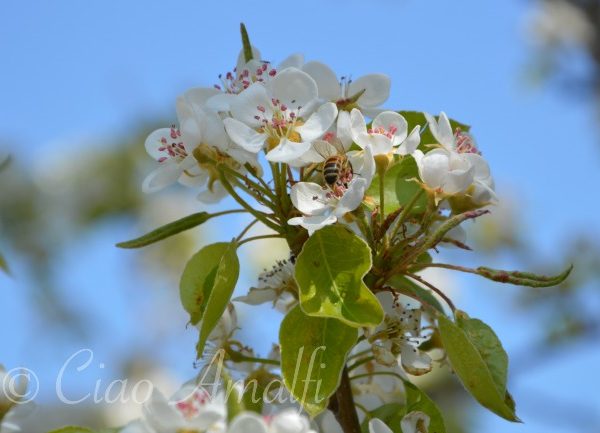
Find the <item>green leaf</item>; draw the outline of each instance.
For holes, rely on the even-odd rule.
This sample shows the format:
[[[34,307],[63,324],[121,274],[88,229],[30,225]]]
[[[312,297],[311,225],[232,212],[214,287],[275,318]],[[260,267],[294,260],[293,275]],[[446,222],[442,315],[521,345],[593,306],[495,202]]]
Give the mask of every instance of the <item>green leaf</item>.
[[[506,271],[498,270],[486,267],[478,267],[473,271],[469,271],[494,281],[504,283],[522,286],[535,287],[548,287],[555,286],[565,281],[570,274],[573,268],[573,264],[564,271],[557,275],[550,276],[538,275],[530,272],[512,271]]]
[[[420,125],[422,128],[427,125],[427,120],[422,112],[412,111],[398,111],[408,122],[408,130],[411,131],[416,125]],[[425,151],[429,150],[425,145],[437,143],[437,140],[433,136],[430,129],[426,128],[421,134],[421,148]],[[470,130],[470,126],[459,122],[453,119],[450,119],[450,123],[453,131],[457,128],[459,128],[463,131],[467,132]],[[440,116],[434,116],[436,119]]]
[[[370,249],[364,241],[340,225],[331,225],[317,231],[307,240],[296,261],[295,275],[300,291],[300,304],[303,311],[310,316],[336,318],[351,326],[358,327],[373,327],[382,322],[384,316],[383,309],[375,296],[363,282],[363,278],[371,268],[372,262]]]
[[[49,431],[48,433],[93,433],[93,430],[90,429],[85,427],[75,426],[66,426],[61,428]]]
[[[281,351],[281,369],[284,382],[289,391],[302,405],[309,414],[314,417],[327,407],[329,397],[337,390],[348,353],[354,345],[358,337],[358,330],[335,319],[307,316],[300,307],[296,306],[286,315],[281,324],[279,335]]]
[[[412,179],[418,179],[418,170],[415,160],[411,157],[404,157],[401,161],[391,166],[385,175],[384,183],[385,189],[384,193],[385,205],[385,213],[389,214],[408,204],[421,189],[420,185]],[[377,175],[373,180],[370,187],[367,192],[367,195],[371,196],[374,202],[379,205],[380,196],[379,193],[379,176]],[[410,214],[415,214],[422,213],[425,209],[427,205],[427,197],[424,195],[417,200],[413,207]]]
[[[422,411],[430,417],[430,423],[428,431],[430,433],[444,433],[446,432],[443,416],[434,401],[429,398],[427,394],[422,391],[413,384],[407,381],[404,382],[407,402],[406,413],[409,413],[413,411]]]
[[[190,322],[195,325],[201,320],[200,335],[197,349],[199,358],[203,351],[206,340],[210,333],[214,328],[227,307],[239,276],[239,263],[236,253],[236,242],[230,243],[216,243],[204,247],[189,260],[184,269],[180,283],[180,296],[183,307],[190,315]]]
[[[253,52],[248,33],[244,23],[240,23],[240,30],[242,42],[243,47],[244,59],[246,63],[251,61],[253,58]]]
[[[401,275],[395,275],[388,282],[390,286],[397,290],[397,291],[415,299],[423,301],[443,314],[446,314],[443,307],[439,301],[430,290],[421,286],[409,279]]]
[[[503,395],[506,391],[508,364],[508,357],[498,337],[490,327],[479,319],[471,318],[465,313],[461,311],[456,311],[455,315],[457,325],[464,330],[470,340],[476,347],[487,366],[497,387],[498,391]]]
[[[217,215],[213,215],[206,212],[201,212],[193,214],[172,222],[154,230],[138,238],[116,244],[117,247],[129,249],[140,248],[154,243],[174,235],[202,224]]]
[[[514,404],[511,405],[505,392],[500,392],[490,368],[481,354],[477,346],[470,338],[466,331],[441,314],[438,318],[438,326],[443,344],[449,360],[452,367],[464,386],[479,403],[496,414],[510,421],[521,422],[515,413]],[[477,345],[483,345],[479,341]]]

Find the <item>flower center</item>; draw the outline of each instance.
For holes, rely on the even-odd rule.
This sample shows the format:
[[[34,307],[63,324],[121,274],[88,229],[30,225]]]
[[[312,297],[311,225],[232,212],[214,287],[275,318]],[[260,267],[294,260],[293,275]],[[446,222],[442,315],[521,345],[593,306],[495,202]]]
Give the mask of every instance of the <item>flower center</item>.
[[[476,146],[473,139],[469,133],[463,132],[460,128],[456,128],[455,132],[456,150],[459,153],[472,153],[476,154],[481,155],[481,153]]]
[[[160,141],[161,141],[161,145],[157,150],[165,154],[158,159],[159,164],[160,163],[164,162],[171,158],[172,158],[179,162],[189,155],[188,154],[181,139],[181,131],[173,125],[171,125],[169,137],[162,137]]]
[[[367,132],[370,134],[376,134],[383,135],[390,139],[392,139],[398,130],[397,126],[391,125],[387,128],[381,127],[382,126],[375,128],[369,128]]]
[[[219,172],[218,165],[223,164],[236,171],[241,170],[241,164],[236,160],[226,153],[225,153],[214,147],[204,143],[200,143],[194,150],[194,155],[201,169],[208,173],[209,177],[208,186],[209,190],[213,191],[213,185],[219,178]],[[188,173],[185,173],[191,176],[195,176]]]
[[[263,124],[258,129],[259,132],[267,134],[266,142],[268,150],[271,150],[279,144],[282,138],[284,138],[292,142],[299,143],[302,139],[300,134],[294,129],[304,123],[298,114],[302,107],[298,106],[295,110],[291,109],[286,105],[277,99],[272,99],[272,105],[273,113],[270,117],[266,115],[266,108],[263,106],[256,106],[257,114],[253,117]]]
[[[276,69],[272,68],[269,62],[263,61],[257,69],[253,72],[246,68],[240,71],[228,72],[225,75],[221,74],[218,77],[221,83],[213,85],[215,88],[229,94],[238,94],[247,88],[252,84],[256,82],[265,83],[277,74]]]

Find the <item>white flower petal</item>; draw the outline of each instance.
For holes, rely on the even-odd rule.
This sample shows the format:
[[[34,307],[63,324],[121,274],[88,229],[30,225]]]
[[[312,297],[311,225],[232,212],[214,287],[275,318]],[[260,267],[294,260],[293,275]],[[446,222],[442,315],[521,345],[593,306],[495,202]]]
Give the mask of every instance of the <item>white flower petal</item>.
[[[271,430],[275,433],[310,433],[310,425],[307,418],[303,416],[294,409],[285,409],[273,417],[270,424]]]
[[[444,193],[453,194],[465,191],[473,182],[474,176],[474,168],[468,161],[452,151],[450,154],[449,165],[450,170],[447,174],[446,179],[444,182],[443,187]]]
[[[269,302],[273,302],[278,296],[277,290],[269,287],[263,288],[251,288],[247,295],[234,298],[233,301],[240,302],[250,305],[258,305]]]
[[[339,218],[346,214],[346,213],[354,210],[360,205],[364,197],[367,187],[366,179],[357,178],[352,180],[344,194],[337,204],[334,211],[334,215]]]
[[[419,174],[422,181],[428,186],[433,189],[436,189],[444,185],[449,168],[449,157],[444,151],[438,152],[437,149],[423,155],[421,151],[415,151],[414,155],[419,169]]]
[[[308,216],[291,218],[288,222],[289,225],[300,225],[308,230],[309,235],[312,235],[315,231],[320,229],[328,225],[335,223],[338,219],[333,215],[317,215],[315,216]]]
[[[387,155],[393,151],[393,143],[391,139],[384,135],[380,134],[368,134],[367,136],[371,147],[374,155]],[[358,137],[360,141],[363,141],[362,138]],[[364,149],[367,146],[363,146]]]
[[[430,417],[423,412],[419,411],[411,411],[401,419],[401,428],[403,433],[420,433],[427,432],[430,424]]]
[[[381,105],[388,99],[390,92],[391,82],[388,76],[383,74],[370,74],[359,78],[351,83],[349,87],[349,95],[350,97],[362,90],[365,89],[364,94],[358,99],[357,103],[362,107],[375,107]]]
[[[347,155],[352,165],[354,175],[363,178],[366,182],[367,188],[370,186],[376,170],[375,162],[370,145],[369,145],[362,151],[353,151],[348,153]]]
[[[455,141],[451,126],[448,118],[444,112],[441,112],[437,121],[436,121],[434,117],[428,113],[424,113],[427,120],[428,120],[429,126],[434,137],[438,140],[439,144],[443,145],[447,150],[451,151],[455,149]]]
[[[394,142],[401,143],[407,136],[408,124],[404,117],[398,113],[391,111],[384,111],[376,116],[372,123],[372,128],[375,129],[382,128],[388,132],[392,127],[396,128],[396,132],[394,134],[395,138]]]
[[[351,134],[353,139],[360,147],[364,148],[368,142],[368,138],[366,122],[362,114],[359,110],[355,108],[351,111],[350,116],[350,126]]]
[[[227,118],[223,120],[226,132],[233,142],[248,152],[257,153],[264,147],[266,136],[256,131],[240,121],[232,118]]]
[[[237,96],[237,95],[229,93],[223,93],[221,92],[209,98],[206,102],[206,108],[212,111],[217,112],[231,112],[231,105],[233,101]]]
[[[183,423],[183,419],[175,407],[171,405],[159,390],[153,389],[150,399],[145,404],[144,409],[145,417],[154,429],[160,431],[171,431],[181,427]]]
[[[236,64],[236,73],[239,74],[245,69],[246,69],[246,64],[244,51],[245,50],[241,49],[238,55],[237,61]],[[253,59],[258,60],[262,59],[261,58],[261,54],[257,47],[251,46]]]
[[[461,155],[473,166],[475,179],[483,180],[488,179],[491,175],[490,169],[488,164],[482,156],[475,153],[465,153]]]
[[[294,53],[285,59],[277,66],[277,70],[282,70],[290,67],[294,67],[300,69],[302,69],[302,65],[304,64],[304,55],[300,53]]]
[[[338,113],[337,106],[333,103],[329,102],[322,105],[312,114],[304,124],[295,128],[295,129],[301,136],[303,141],[312,141],[322,136],[332,125]]]
[[[293,166],[298,166],[305,165],[301,158],[311,149],[311,142],[303,142],[297,143],[284,138],[283,137],[278,145],[266,154],[266,160],[273,162],[279,162],[286,163]]]
[[[278,72],[276,76],[271,80],[269,84],[273,97],[277,99],[282,103],[286,105],[290,110],[297,111],[300,106],[305,110],[300,110],[301,117],[311,105],[318,95],[318,90],[315,81],[307,74],[296,68],[288,68]]]
[[[420,351],[418,348],[411,344],[406,343],[401,345],[401,362],[402,366],[406,372],[412,375],[422,375],[432,370],[432,359],[425,353]]]
[[[326,211],[329,207],[328,201],[326,197],[327,191],[317,184],[309,182],[298,182],[291,187],[290,196],[293,206],[305,215],[319,215]]]
[[[260,416],[251,412],[244,412],[236,416],[228,428],[227,433],[270,433],[267,426]]]
[[[302,70],[310,75],[315,81],[317,85],[319,98],[330,101],[336,101],[340,98],[341,94],[340,84],[333,70],[323,63],[314,61],[305,64],[302,68]]]
[[[197,196],[197,199],[202,202],[207,204],[211,204],[216,203],[223,199],[228,193],[220,182],[215,182],[209,187],[204,191],[200,192]]]
[[[416,125],[406,139],[401,144],[397,149],[395,153],[403,156],[413,154],[417,148],[420,143],[420,125]]]
[[[145,148],[147,152],[150,156],[156,160],[158,160],[162,157],[169,156],[166,152],[157,150],[165,145],[160,141],[164,138],[166,138],[169,145],[173,140],[170,139],[171,129],[169,128],[162,128],[157,130],[156,130],[149,134],[145,141]]]
[[[256,83],[251,85],[246,89],[237,95],[230,103],[232,116],[236,119],[252,127],[257,127],[261,126],[261,119],[257,120],[255,116],[263,117],[269,120],[272,118],[273,114],[272,102],[265,88],[262,84]],[[265,112],[259,111],[259,107]]]
[[[340,141],[345,151],[348,151],[353,143],[351,126],[350,113],[344,110],[338,112],[337,125],[336,124],[337,133],[337,137]]]
[[[176,182],[182,173],[181,167],[173,160],[167,160],[154,170],[147,175],[142,184],[142,191],[145,193],[151,193],[156,192]]]
[[[196,87],[198,88],[193,88],[186,91],[183,96],[187,102],[198,108],[203,109],[206,107],[208,100],[209,100],[217,95],[221,95],[224,94],[217,89],[213,87]]]
[[[369,433],[393,433],[391,429],[384,423],[380,419],[374,418],[369,421]]]

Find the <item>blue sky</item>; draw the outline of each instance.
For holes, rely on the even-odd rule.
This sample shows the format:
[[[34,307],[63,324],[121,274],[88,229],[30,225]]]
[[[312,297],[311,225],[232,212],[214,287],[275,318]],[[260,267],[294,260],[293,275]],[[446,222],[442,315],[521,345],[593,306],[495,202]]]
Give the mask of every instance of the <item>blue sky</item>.
[[[174,118],[174,97],[189,87],[216,83],[218,74],[232,69],[239,48],[238,25],[243,20],[264,57],[277,62],[293,52],[303,51],[307,59],[327,61],[340,75],[382,72],[392,77],[392,93],[388,108],[447,112],[450,116],[470,124],[497,180],[498,195],[515,198],[519,215],[531,229],[527,233],[542,258],[552,258],[572,233],[585,229],[598,240],[596,187],[600,180],[598,139],[589,105],[568,100],[547,89],[528,89],[523,79],[531,52],[527,44],[525,24],[531,5],[523,1],[401,1],[397,0],[273,2],[124,1],[111,3],[94,1],[18,1],[4,1],[0,18],[0,57],[3,67],[0,85],[0,137],[15,145],[9,150],[27,164],[37,165],[51,152],[68,161],[80,140],[87,137],[121,138],[141,119]],[[582,396],[592,397],[595,389],[584,368],[600,361],[600,350],[577,348],[571,353],[526,377],[514,392],[530,399],[532,390],[540,389],[575,402]],[[503,292],[471,279],[460,280],[475,286],[460,297],[465,309],[495,326],[509,351],[524,347],[529,336],[529,318],[507,317],[503,312],[510,307],[512,288]],[[127,346],[132,333],[117,330],[136,326],[126,315],[128,303],[141,300],[119,295],[120,279],[105,273],[78,296],[101,304],[96,290],[100,286],[110,287],[115,310],[100,305],[94,313],[108,318],[116,333],[97,344],[106,357]],[[113,242],[131,235],[122,228],[107,227],[85,243],[93,258],[75,248],[64,259],[74,270],[73,285],[94,271],[94,258],[115,272],[130,272],[118,263],[123,252],[112,249]],[[22,348],[28,344],[26,303],[18,295],[19,280],[7,284],[15,290],[10,296],[2,289],[0,326],[21,322],[20,330],[8,337],[10,342]],[[482,412],[478,417],[481,432],[576,432],[558,422],[547,425],[533,420],[524,425],[510,425]],[[168,352],[166,360],[185,373],[189,363],[173,355],[185,344],[192,345],[194,336],[187,333]],[[7,364],[34,363],[31,350],[6,352],[2,347],[0,361]],[[64,343],[49,358],[49,371],[73,351]]]

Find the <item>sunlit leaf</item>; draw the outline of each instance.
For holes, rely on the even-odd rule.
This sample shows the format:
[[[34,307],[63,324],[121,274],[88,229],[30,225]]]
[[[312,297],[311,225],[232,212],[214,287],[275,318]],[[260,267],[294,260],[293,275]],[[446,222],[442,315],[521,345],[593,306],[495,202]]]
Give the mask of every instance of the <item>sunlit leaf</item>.
[[[510,421],[520,422],[514,411],[514,405],[508,400],[505,392],[500,392],[494,377],[488,365],[477,347],[486,344],[481,342],[474,343],[469,336],[466,331],[441,314],[438,318],[438,325],[442,341],[449,360],[452,367],[464,386],[480,404],[500,416]],[[489,336],[487,331],[483,333],[488,340]]]
[[[354,327],[370,327],[378,325],[383,319],[384,313],[379,301],[364,283],[363,278],[372,266],[370,248],[363,240],[340,225],[332,225],[316,231],[305,244],[296,261],[295,275],[300,291],[300,303],[304,312],[311,316],[336,318]]]
[[[183,307],[190,315],[190,323],[195,324],[202,320],[199,340],[197,348],[199,357],[202,353],[207,337],[214,328],[227,307],[239,276],[239,263],[236,253],[236,243],[217,243],[209,245],[203,248],[188,261],[183,272],[180,283],[180,296]]]
[[[346,362],[346,357],[358,338],[358,330],[335,319],[308,316],[296,305],[285,317],[282,322],[279,335],[281,351],[281,366],[284,383],[293,396],[297,399],[311,416],[315,416],[327,407],[329,397],[335,392],[339,385],[342,371]]]

